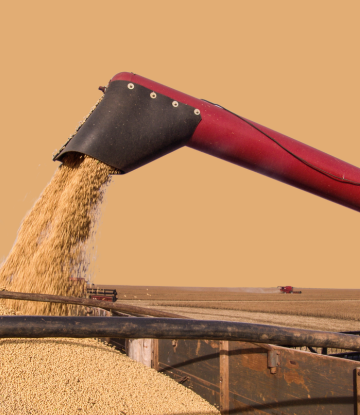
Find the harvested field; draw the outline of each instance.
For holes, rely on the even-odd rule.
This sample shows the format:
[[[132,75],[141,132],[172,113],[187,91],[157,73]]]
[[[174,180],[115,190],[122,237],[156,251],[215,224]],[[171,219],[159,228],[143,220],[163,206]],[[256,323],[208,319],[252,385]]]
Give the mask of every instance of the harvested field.
[[[274,289],[261,289],[264,293],[244,292],[252,289],[203,288],[165,287],[142,287],[116,286],[118,293],[118,301],[145,307],[149,307],[199,319],[214,319],[276,325],[330,331],[345,331],[360,330],[360,290],[305,289],[301,289],[304,294],[289,294],[273,293]]]
[[[108,415],[135,414],[139,415],[152,414],[160,415],[171,414],[218,414],[217,409],[212,406],[189,389],[179,384],[165,375],[134,361],[108,346],[94,339],[79,339],[53,338],[49,339],[0,339],[0,415],[51,414],[71,415],[75,414]],[[4,305],[0,305],[0,314],[15,314],[12,310],[7,309]]]
[[[166,306],[155,306],[152,302],[140,301],[127,301],[126,304],[140,305],[143,307],[147,307],[174,313],[195,319],[236,321],[259,324],[265,324],[289,327],[328,331],[360,331],[360,322],[356,321],[328,318],[298,316],[283,314],[276,314],[219,309],[213,309],[188,307],[174,307],[169,304]]]
[[[147,300],[182,301],[219,301],[223,302],[232,301],[283,301],[287,302],[304,301],[317,301],[322,300],[326,301],[345,300],[360,300],[360,289],[320,289],[302,288],[294,287],[294,289],[302,291],[302,294],[281,294],[279,290],[275,287],[267,288],[244,288],[186,287],[128,286],[123,285],[96,285],[100,288],[116,288],[118,292],[118,300],[128,299]]]
[[[180,302],[164,302],[158,301],[157,304],[164,307],[170,306],[180,308],[185,307],[190,308],[194,308],[242,311],[273,314],[281,314],[297,316],[319,317],[346,320],[360,321],[360,300],[341,300],[337,301],[334,300],[330,301],[292,301],[283,301],[279,302],[273,301],[244,301],[224,302],[216,301],[190,302],[186,301]]]

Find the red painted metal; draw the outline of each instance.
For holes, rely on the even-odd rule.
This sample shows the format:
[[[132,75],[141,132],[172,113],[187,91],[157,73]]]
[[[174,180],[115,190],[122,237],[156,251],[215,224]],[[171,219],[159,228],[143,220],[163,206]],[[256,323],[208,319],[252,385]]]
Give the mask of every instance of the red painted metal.
[[[102,301],[106,301],[113,302],[113,298],[112,296],[96,295],[89,295],[90,299],[98,300]]]
[[[201,111],[202,120],[187,145],[190,147],[265,175],[335,202],[360,212],[360,186],[342,181],[346,180],[360,183],[360,169],[293,139],[251,121],[250,122],[261,130],[269,135],[287,149],[310,164],[340,178],[336,180],[310,167],[296,158],[246,122],[227,111],[221,108],[132,73],[123,72],[114,76],[111,81],[124,80],[146,87],[180,102],[193,106]]]
[[[290,294],[300,294],[303,292],[299,291],[294,291],[293,287],[291,286],[277,286],[279,287],[276,287],[280,289],[281,293]]]
[[[292,293],[293,289],[293,287],[291,286],[281,286],[277,287],[281,289],[279,290],[283,293]]]

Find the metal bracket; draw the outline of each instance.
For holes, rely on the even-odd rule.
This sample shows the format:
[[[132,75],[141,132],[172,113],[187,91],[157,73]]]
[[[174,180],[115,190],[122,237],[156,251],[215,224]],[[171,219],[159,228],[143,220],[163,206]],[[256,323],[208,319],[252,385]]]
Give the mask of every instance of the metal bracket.
[[[269,369],[270,367],[270,373],[272,374],[276,374],[277,368],[278,367],[280,366],[280,351],[275,349],[273,349],[267,351],[267,364]]]
[[[176,353],[176,350],[178,345],[178,341],[179,340],[175,339],[173,341],[172,339],[172,344],[174,353]]]
[[[256,343],[252,343],[257,346],[266,350],[267,350],[267,365],[269,369],[270,367],[270,373],[272,374],[276,374],[277,368],[278,367],[280,367],[280,357],[281,353],[280,350],[274,348],[272,345],[260,343]]]

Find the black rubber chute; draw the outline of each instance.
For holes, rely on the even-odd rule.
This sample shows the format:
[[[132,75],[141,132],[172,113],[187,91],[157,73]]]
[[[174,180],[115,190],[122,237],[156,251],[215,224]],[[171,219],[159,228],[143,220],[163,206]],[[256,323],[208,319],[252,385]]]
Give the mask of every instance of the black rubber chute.
[[[157,93],[137,84],[132,84],[126,81],[113,81],[106,90],[104,98],[75,135],[60,151],[53,159],[61,161],[65,153],[76,152],[88,155],[118,170],[123,174],[129,172],[169,153],[185,145],[191,137],[201,120],[201,114],[196,114],[195,108],[172,99],[164,95]]]
[[[292,328],[227,321],[195,320],[166,318],[106,317],[78,317],[34,316],[0,316],[0,338],[20,338],[70,337],[75,338],[100,337],[127,338],[191,339],[199,339],[241,341],[264,343],[292,346],[312,346],[317,347],[340,348],[351,350],[360,350],[360,337],[352,335]]]

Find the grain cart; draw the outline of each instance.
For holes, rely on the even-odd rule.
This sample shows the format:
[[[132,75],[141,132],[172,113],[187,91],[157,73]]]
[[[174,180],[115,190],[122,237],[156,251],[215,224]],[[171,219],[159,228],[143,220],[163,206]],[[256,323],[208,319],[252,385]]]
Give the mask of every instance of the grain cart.
[[[117,299],[117,293],[116,289],[109,289],[90,287],[89,288],[88,283],[85,279],[86,278],[79,277],[70,277],[70,283],[73,284],[81,284],[86,285],[86,294],[87,298],[98,300],[105,301],[115,302]]]
[[[117,298],[117,290],[115,289],[92,288],[91,288],[87,288],[86,291],[88,298],[103,301],[115,302]]]
[[[1,317],[0,337],[43,337],[47,336],[149,338],[153,339],[152,366],[192,388],[210,402],[219,407],[223,414],[253,413],[258,414],[360,414],[360,363],[356,363],[360,349],[360,340],[356,334],[340,334],[234,322],[190,320],[175,318],[30,317]],[[124,72],[114,76],[106,87],[100,87],[105,96],[85,122],[53,158],[59,161],[69,152],[83,153],[112,166],[118,174],[126,174],[183,146],[187,146],[265,175],[355,210],[360,211],[360,169],[236,114],[216,104],[195,98],[135,74]],[[341,356],[325,354],[334,348],[345,349]],[[308,351],[294,350],[293,346],[308,346]],[[320,347],[323,354],[313,353],[315,347]],[[151,313],[137,310],[136,314]]]

